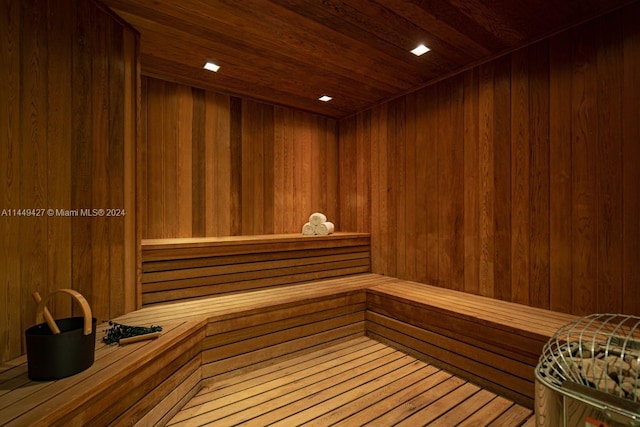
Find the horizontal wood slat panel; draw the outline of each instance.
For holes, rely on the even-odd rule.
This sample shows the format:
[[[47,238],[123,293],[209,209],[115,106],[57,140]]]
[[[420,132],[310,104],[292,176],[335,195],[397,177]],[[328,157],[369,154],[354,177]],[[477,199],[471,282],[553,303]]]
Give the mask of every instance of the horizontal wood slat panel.
[[[216,362],[235,357],[256,351],[260,351],[269,347],[285,343],[289,345],[295,340],[299,338],[323,333],[327,331],[344,327],[357,323],[363,326],[364,322],[364,309],[359,312],[325,319],[321,319],[312,323],[299,325],[266,333],[259,331],[255,331],[256,336],[246,337],[240,341],[232,343],[219,345],[214,339],[205,341],[203,352],[203,364],[207,364],[216,361]],[[205,347],[208,345],[212,345],[212,347]],[[318,343],[323,341],[315,341]]]
[[[369,236],[365,234],[349,233],[337,233],[329,236],[278,235],[266,236],[246,236],[231,238],[144,240],[142,246],[143,269],[142,282],[143,305],[206,296],[217,294],[243,292],[248,290],[358,273],[368,272],[370,268]]]
[[[234,294],[248,290],[254,291],[275,286],[279,286],[330,278],[363,273],[369,271],[368,267],[357,267],[326,271],[322,270],[318,272],[298,274],[239,282],[233,282],[226,284],[206,286],[146,294],[143,299],[145,304],[152,304],[157,302],[161,302],[190,299],[209,295],[226,294]]]
[[[183,258],[189,258],[204,257],[208,254],[212,256],[231,255],[280,251],[328,248],[363,245],[369,245],[370,237],[368,233],[337,232],[327,236],[305,236],[299,233],[295,234],[285,234],[237,236],[214,238],[142,239],[143,261],[155,261],[175,258],[179,256]]]
[[[476,355],[470,357],[458,354],[459,348],[455,345],[450,344],[445,348],[437,347],[438,339],[434,335],[426,333],[423,329],[393,320],[386,324],[374,315],[367,317],[371,321],[367,325],[367,335],[382,342],[398,348],[408,353],[424,359],[434,364],[504,395],[529,408],[533,408],[533,381],[520,378],[495,361],[496,365],[486,365],[477,361]],[[483,354],[482,350],[477,350],[477,355]],[[519,370],[525,370],[524,364]]]
[[[331,330],[291,340],[249,353],[240,355],[227,359],[222,362],[214,362],[202,365],[202,374],[206,384],[206,379],[210,378],[214,382],[239,374],[246,370],[253,370],[276,363],[281,360],[310,352],[343,340],[364,335],[364,322],[352,324]]]
[[[243,254],[227,256],[204,257],[200,258],[147,262],[143,265],[145,273],[173,270],[177,264],[182,268],[198,268],[216,266],[223,266],[231,264],[241,264],[267,260],[284,260],[292,258],[318,257],[320,256],[369,252],[369,246],[363,244],[362,246],[336,247],[321,249],[273,252],[262,254]]]
[[[340,303],[335,299],[322,302],[325,304],[331,304],[332,309],[321,310],[316,307],[321,303],[316,303],[306,306],[307,309],[313,307],[313,311],[305,315],[293,317],[290,312],[294,311],[288,308],[287,317],[281,316],[277,318],[275,313],[268,313],[268,318],[264,319],[265,323],[258,326],[248,326],[229,332],[210,335],[204,340],[203,348],[211,348],[236,343],[255,336],[264,335],[304,325],[315,323],[325,319],[331,319],[349,315],[353,313],[364,313],[365,307],[364,302],[356,305],[339,305]],[[357,318],[359,322],[365,318],[358,315]],[[234,321],[232,326],[236,328],[237,321]],[[217,328],[222,325],[216,325]]]
[[[364,252],[357,252],[342,254],[336,254],[322,255],[310,253],[298,258],[278,259],[271,259],[266,261],[238,262],[212,267],[186,268],[175,269],[159,272],[146,272],[143,276],[143,284],[171,281],[178,279],[189,279],[203,277],[209,277],[223,275],[240,272],[250,273],[259,271],[264,272],[267,270],[276,270],[277,275],[282,275],[287,274],[287,269],[298,267],[318,264],[328,268],[332,265],[347,261],[361,259],[366,259],[366,264],[368,264],[369,251],[365,250]]]

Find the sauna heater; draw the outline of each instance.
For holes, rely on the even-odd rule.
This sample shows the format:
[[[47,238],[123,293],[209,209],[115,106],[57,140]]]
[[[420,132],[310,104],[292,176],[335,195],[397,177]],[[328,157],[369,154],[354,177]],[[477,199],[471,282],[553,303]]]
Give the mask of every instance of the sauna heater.
[[[640,426],[640,388],[639,373],[640,351],[640,317],[616,314],[595,314],[583,317],[560,328],[544,347],[535,372],[535,413],[537,426],[599,427]]]

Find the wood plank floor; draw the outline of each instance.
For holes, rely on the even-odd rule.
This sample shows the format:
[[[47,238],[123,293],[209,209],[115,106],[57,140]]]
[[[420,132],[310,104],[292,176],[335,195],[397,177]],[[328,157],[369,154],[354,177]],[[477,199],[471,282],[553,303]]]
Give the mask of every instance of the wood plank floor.
[[[337,345],[202,388],[167,425],[174,426],[236,426],[327,426],[331,425],[352,426],[481,426],[534,426],[532,411],[446,372],[369,338],[363,336]]]

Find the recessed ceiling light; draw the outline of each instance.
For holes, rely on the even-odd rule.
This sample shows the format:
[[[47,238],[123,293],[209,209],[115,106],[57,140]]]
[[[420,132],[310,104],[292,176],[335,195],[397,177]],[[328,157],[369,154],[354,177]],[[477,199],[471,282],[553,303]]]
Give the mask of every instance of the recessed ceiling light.
[[[204,68],[210,71],[216,72],[219,70],[220,66],[210,61],[207,61],[204,65],[203,69]]]
[[[410,52],[417,56],[420,56],[425,53],[431,50],[430,49],[430,48],[422,44],[419,45]]]
[[[332,100],[332,97],[325,95],[324,95],[320,97],[319,100],[324,102],[328,102],[328,101]]]

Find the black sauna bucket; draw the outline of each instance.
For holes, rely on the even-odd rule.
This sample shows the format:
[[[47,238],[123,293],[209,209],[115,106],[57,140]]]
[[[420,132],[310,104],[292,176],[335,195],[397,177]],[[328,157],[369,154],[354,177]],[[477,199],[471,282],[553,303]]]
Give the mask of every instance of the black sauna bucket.
[[[92,317],[91,309],[83,296],[76,291],[69,289],[60,289],[53,292],[39,302],[36,321],[41,322],[47,301],[55,292],[63,292],[72,296],[82,306],[83,316],[60,319],[54,320],[60,330],[60,334],[53,334],[51,328],[45,323],[40,323],[26,330],[28,376],[30,380],[40,381],[61,379],[78,373],[88,368],[94,363],[95,347],[95,334],[96,319]]]

